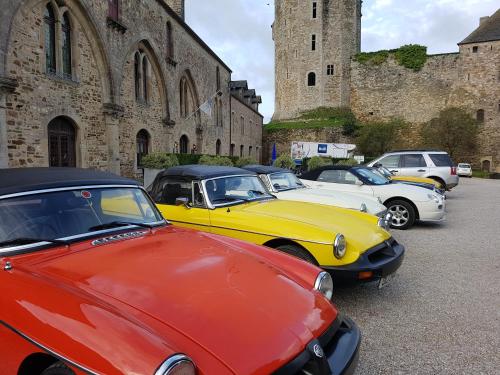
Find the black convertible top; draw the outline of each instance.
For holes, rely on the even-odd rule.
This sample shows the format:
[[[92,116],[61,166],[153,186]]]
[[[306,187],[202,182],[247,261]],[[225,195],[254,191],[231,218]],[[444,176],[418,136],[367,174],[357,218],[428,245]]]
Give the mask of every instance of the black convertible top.
[[[290,172],[294,173],[291,170],[272,166],[256,165],[249,165],[242,167],[243,169],[254,172],[258,174],[266,174],[284,172]]]
[[[140,185],[137,181],[121,177],[111,173],[97,170],[73,168],[15,168],[11,169],[0,169],[0,196],[30,191],[79,186],[106,185]]]
[[[200,180],[220,177],[236,175],[256,175],[256,173],[246,170],[238,168],[233,167],[219,166],[197,165],[186,165],[182,166],[178,166],[170,168],[164,171],[160,172],[157,178],[162,178],[167,176],[184,177],[195,180]]]

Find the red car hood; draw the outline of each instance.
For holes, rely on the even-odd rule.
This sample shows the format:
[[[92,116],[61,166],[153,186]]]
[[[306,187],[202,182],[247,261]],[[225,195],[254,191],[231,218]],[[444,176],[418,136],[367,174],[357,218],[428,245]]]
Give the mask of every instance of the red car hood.
[[[287,276],[279,269],[266,262],[260,257],[235,246],[229,246],[212,235],[173,227],[169,227],[143,237],[100,246],[84,247],[75,244],[75,250],[62,256],[40,262],[36,265],[37,271],[57,280],[63,280],[80,288],[124,303],[182,333],[211,353],[238,374],[259,373],[268,373],[295,357],[309,341],[321,334],[336,316],[336,311],[329,302],[317,293],[312,293]],[[168,342],[168,337],[157,329],[154,333]]]

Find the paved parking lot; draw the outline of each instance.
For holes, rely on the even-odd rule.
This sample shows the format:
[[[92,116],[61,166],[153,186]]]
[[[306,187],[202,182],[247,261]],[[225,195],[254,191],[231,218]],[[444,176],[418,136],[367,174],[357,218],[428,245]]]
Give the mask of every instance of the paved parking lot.
[[[447,221],[441,224],[420,224],[407,232],[393,231],[394,236],[407,247],[406,258],[395,279],[381,291],[374,284],[339,290],[333,298],[340,310],[351,316],[363,330],[363,337],[358,374],[500,374],[500,181],[472,179],[461,179],[461,185],[448,194],[447,208],[448,216]]]

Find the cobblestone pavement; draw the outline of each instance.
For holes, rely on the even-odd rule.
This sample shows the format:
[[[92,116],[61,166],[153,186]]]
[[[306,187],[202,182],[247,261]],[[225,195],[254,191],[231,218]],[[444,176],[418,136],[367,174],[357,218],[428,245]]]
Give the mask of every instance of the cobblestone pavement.
[[[357,374],[500,374],[500,180],[461,179],[460,185],[448,194],[447,206],[448,216],[445,222],[437,224],[419,224],[409,231],[393,231],[394,237],[406,246],[406,257],[395,278],[380,291],[374,283],[348,289],[338,289],[333,299],[340,310],[354,319],[363,331],[363,338]]]

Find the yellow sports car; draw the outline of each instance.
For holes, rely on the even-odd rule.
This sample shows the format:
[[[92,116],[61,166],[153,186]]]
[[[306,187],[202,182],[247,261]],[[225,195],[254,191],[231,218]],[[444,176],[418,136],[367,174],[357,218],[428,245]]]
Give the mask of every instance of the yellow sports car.
[[[381,279],[396,271],[401,264],[404,256],[404,247],[397,243],[385,229],[389,223],[390,218],[380,218],[368,214],[347,209],[310,203],[280,200],[268,192],[256,173],[238,168],[191,165],[171,168],[159,174],[150,188],[150,194],[165,217],[174,224],[216,234],[223,235],[270,247],[319,265],[333,274],[337,281],[367,281]]]
[[[379,164],[374,165],[376,166],[370,168],[375,172],[378,173],[384,177],[395,182],[410,185],[419,186],[429,190],[431,190],[443,196],[444,200],[446,191],[442,188],[442,184],[434,179],[414,176],[396,176],[391,173],[387,168]]]

